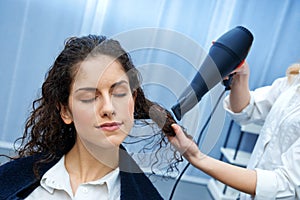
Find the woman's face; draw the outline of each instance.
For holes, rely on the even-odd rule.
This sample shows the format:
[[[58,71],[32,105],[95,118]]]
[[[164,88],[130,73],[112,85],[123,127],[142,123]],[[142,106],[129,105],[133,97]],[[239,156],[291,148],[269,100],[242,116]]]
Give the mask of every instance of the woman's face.
[[[133,115],[134,111],[134,98],[131,92],[128,77],[124,71],[121,64],[109,56],[100,55],[96,57],[90,58],[82,62],[79,67],[72,85],[69,100],[69,108],[63,109],[62,116],[65,123],[69,123],[73,122],[75,126],[78,138],[86,144],[96,145],[101,148],[109,148],[118,146],[121,144],[132,128],[134,119]]]

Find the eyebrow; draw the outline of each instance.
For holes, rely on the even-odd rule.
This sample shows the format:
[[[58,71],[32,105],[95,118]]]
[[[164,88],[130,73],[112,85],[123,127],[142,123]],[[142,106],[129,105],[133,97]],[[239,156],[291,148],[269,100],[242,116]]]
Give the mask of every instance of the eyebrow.
[[[95,92],[99,89],[91,87],[82,87],[84,88],[80,88],[75,91],[75,93],[81,91]],[[124,80],[122,80],[120,81],[115,83],[111,85],[110,89],[112,89],[122,84],[128,84],[128,82]]]

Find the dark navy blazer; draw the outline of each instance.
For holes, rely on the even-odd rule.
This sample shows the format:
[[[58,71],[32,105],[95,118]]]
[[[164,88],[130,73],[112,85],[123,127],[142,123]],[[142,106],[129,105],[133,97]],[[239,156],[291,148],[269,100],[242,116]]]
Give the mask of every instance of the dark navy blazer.
[[[15,200],[24,199],[40,185],[40,179],[36,178],[33,171],[33,167],[34,163],[42,158],[41,154],[36,155],[22,158],[3,164],[0,168],[0,200]],[[120,149],[120,165],[121,195],[120,200],[132,200],[136,199],[141,200],[152,200],[163,199],[157,190],[131,157],[126,151]],[[58,162],[60,158],[57,159],[49,163],[43,165],[39,168],[40,176],[41,177],[53,166]]]

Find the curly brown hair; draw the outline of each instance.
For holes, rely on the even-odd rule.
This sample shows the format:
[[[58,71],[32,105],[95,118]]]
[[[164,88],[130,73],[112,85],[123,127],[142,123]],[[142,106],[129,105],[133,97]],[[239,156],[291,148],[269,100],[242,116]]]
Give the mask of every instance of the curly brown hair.
[[[136,96],[134,112],[134,118],[143,120],[146,119],[152,119],[161,129],[159,140],[157,143],[158,147],[155,151],[159,151],[167,141],[166,135],[170,136],[175,135],[170,125],[176,122],[170,112],[157,103],[153,102],[146,98],[141,87],[141,78],[140,74],[133,64],[129,54],[123,49],[118,41],[112,39],[108,39],[104,36],[90,35],[86,36],[69,38],[65,43],[65,47],[56,59],[54,63],[47,72],[45,80],[42,86],[42,92],[41,97],[35,100],[32,105],[32,111],[26,122],[24,133],[20,139],[22,144],[18,150],[18,158],[37,154],[41,153],[45,155],[45,159],[38,163],[50,162],[66,154],[74,146],[76,139],[76,131],[73,123],[69,124],[65,124],[60,115],[62,106],[67,106],[72,82],[81,62],[85,60],[88,56],[107,55],[116,59],[123,67],[129,78],[130,86],[132,94]],[[176,168],[176,164],[182,161],[181,156],[173,149],[174,153],[173,159],[170,163],[170,169]]]

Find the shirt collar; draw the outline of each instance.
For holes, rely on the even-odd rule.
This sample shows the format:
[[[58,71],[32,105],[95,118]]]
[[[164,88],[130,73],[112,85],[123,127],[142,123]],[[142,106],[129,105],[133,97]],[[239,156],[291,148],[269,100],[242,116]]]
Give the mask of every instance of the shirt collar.
[[[41,186],[45,189],[50,193],[52,194],[53,193],[55,189],[64,190],[71,194],[72,194],[72,190],[70,184],[70,178],[64,164],[65,156],[63,156],[57,163],[44,174],[41,180]],[[83,184],[97,185],[101,185],[105,184],[107,186],[109,197],[112,190],[116,190],[116,188],[118,188],[117,190],[120,190],[120,178],[119,174],[120,170],[119,167],[118,167],[103,177],[97,180],[88,182]]]
[[[116,190],[116,188],[120,188],[120,179],[119,172],[120,172],[119,168],[117,168],[115,169],[103,177],[97,180],[86,183],[84,184],[97,185],[101,185],[106,184],[108,189],[108,191],[109,197],[112,190]]]
[[[52,193],[54,192],[54,189],[62,189],[68,191],[72,191],[71,188],[69,181],[70,180],[69,175],[66,169],[64,164],[65,156],[61,156],[63,157],[51,168],[44,174],[41,180],[41,186],[49,192]]]

